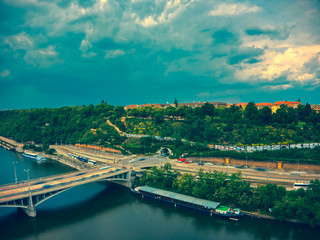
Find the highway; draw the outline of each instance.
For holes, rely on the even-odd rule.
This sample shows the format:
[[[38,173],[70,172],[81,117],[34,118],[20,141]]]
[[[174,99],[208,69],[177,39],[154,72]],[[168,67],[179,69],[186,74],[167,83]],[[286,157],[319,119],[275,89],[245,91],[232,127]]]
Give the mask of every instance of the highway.
[[[264,184],[269,183],[274,183],[278,185],[282,185],[289,190],[293,188],[293,183],[298,182],[302,182],[307,183],[315,179],[320,179],[320,174],[315,173],[299,172],[290,172],[282,170],[270,170],[262,168],[247,168],[239,167],[228,165],[214,165],[210,163],[206,163],[203,165],[198,165],[198,163],[190,163],[188,164],[176,161],[172,161],[172,168],[178,170],[182,172],[187,172],[192,174],[196,174],[201,168],[206,172],[221,171],[229,173],[227,174],[236,173],[240,171],[244,180],[250,182],[255,183],[254,185]]]
[[[154,166],[163,166],[167,162],[171,162],[172,168],[182,172],[191,173],[195,175],[201,168],[205,171],[209,171],[213,172],[214,170],[219,171],[228,172],[228,174],[235,173],[241,171],[243,180],[253,183],[253,185],[260,184],[273,183],[284,186],[288,189],[292,188],[294,182],[303,182],[305,183],[315,179],[320,179],[320,174],[316,173],[298,171],[288,171],[275,169],[261,168],[248,168],[229,165],[215,165],[211,163],[204,163],[204,165],[198,165],[198,163],[191,163],[187,164],[175,160],[171,160],[164,156],[133,156],[116,155],[116,160],[112,159],[113,155],[111,155],[106,153],[100,154],[93,152],[79,151],[71,150],[74,152],[80,154],[80,153],[88,155],[89,159],[93,159],[101,163],[105,161],[111,163],[115,162],[134,169],[141,169]],[[64,146],[64,150],[72,151],[65,148],[68,146]],[[111,157],[111,160],[105,160]],[[63,146],[59,146],[61,149]]]

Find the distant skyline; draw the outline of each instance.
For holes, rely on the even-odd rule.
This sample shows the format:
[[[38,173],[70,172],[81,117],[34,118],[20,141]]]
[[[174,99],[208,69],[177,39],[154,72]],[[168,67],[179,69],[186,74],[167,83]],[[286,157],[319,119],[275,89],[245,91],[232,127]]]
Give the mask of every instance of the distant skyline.
[[[235,103],[255,101],[254,102],[296,101],[300,99],[302,103],[320,104],[320,2],[316,0],[223,1],[189,0],[49,0],[0,0],[0,109],[38,108],[98,104],[103,100],[113,105],[123,105],[151,103],[173,103],[175,97],[181,103],[205,101]]]

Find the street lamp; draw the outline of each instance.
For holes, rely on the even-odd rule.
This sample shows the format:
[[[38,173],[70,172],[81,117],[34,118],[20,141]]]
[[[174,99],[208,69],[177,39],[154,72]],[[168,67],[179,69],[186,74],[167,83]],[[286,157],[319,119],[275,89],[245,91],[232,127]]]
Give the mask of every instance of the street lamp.
[[[27,172],[28,181],[29,195],[31,195],[30,188],[29,175],[29,170],[31,169],[26,169],[28,170],[24,169],[25,172]]]
[[[246,178],[248,174],[248,170],[247,159],[248,157],[246,153]]]
[[[297,181],[299,181],[300,170],[299,167],[299,157],[298,159],[298,170],[297,177]]]
[[[19,162],[16,161],[14,162],[13,163],[15,176],[15,182],[17,185],[17,177],[16,168],[15,164]]]
[[[26,169],[28,170],[24,169],[25,172],[27,172],[28,184],[29,182],[29,170],[31,169]]]

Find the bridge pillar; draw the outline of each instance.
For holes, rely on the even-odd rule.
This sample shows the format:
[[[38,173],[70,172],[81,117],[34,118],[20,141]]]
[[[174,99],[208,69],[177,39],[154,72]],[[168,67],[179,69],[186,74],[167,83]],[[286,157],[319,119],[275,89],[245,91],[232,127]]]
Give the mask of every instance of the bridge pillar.
[[[127,183],[127,187],[130,188],[132,187],[131,173],[131,169],[130,167],[128,174],[127,172],[128,176],[127,174],[127,181],[128,179]]]
[[[36,217],[36,209],[34,205],[33,206],[32,196],[29,196],[28,205],[28,207],[27,208],[23,208],[23,209],[29,217]]]

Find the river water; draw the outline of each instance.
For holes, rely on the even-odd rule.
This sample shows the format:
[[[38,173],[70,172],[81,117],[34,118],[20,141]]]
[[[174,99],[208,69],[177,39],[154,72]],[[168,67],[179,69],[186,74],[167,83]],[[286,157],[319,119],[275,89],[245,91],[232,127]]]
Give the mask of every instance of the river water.
[[[107,183],[91,183],[64,192],[52,198],[37,206],[37,215],[34,219],[29,217],[22,211],[15,208],[0,208],[0,239],[50,239],[54,240],[73,239],[81,240],[86,239],[125,239],[129,240],[158,239],[202,239],[216,239],[223,240],[232,239],[251,240],[255,239],[268,240],[299,239],[317,239],[320,235],[320,229],[302,225],[248,218],[235,222],[225,219],[209,216],[183,209],[176,208],[164,204],[143,199],[139,199],[132,195],[129,190],[123,187]],[[14,183],[15,178],[13,161],[15,162],[18,181],[27,180],[27,174],[23,169],[29,169],[30,178],[36,178],[73,171],[73,169],[57,162],[51,161],[39,164],[34,161],[24,158],[19,154],[0,149],[0,184]]]

